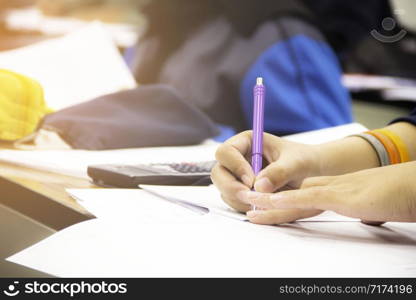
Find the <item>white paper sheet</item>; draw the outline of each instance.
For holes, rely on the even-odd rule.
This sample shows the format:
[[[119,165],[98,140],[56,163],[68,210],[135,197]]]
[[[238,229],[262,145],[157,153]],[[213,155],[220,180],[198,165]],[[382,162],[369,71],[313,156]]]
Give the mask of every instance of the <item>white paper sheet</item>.
[[[206,208],[212,213],[221,215],[230,218],[242,221],[248,220],[247,219],[246,215],[237,212],[231,208],[221,200],[220,194],[217,188],[212,185],[207,187],[201,186],[173,186],[139,185],[144,191],[148,191],[160,196],[162,198],[182,201]]]
[[[279,226],[262,226],[239,221],[211,212],[203,215],[137,189],[70,189],[70,193],[99,218],[74,225],[12,256],[7,260],[57,276],[70,277],[200,277],[329,277],[352,276],[389,277],[416,276],[416,224],[389,223],[382,227],[374,227],[355,222],[333,222],[312,220]],[[202,195],[210,187],[191,188],[191,193],[164,187],[171,194],[185,198],[191,195]],[[210,198],[209,205],[215,202],[215,198]],[[206,203],[199,198],[198,204]]]
[[[152,185],[140,185],[144,190],[153,192],[167,199],[177,199],[200,206],[204,207],[209,209],[211,213],[218,214],[228,218],[239,220],[241,221],[248,220],[245,214],[238,213],[227,205],[226,203],[222,201],[220,194],[217,188],[212,185],[207,187],[199,186],[174,186]],[[317,221],[322,222],[329,221],[333,222],[344,221],[358,221],[355,219],[339,215],[328,211],[314,217],[304,219],[300,221]],[[84,197],[87,195],[81,190],[68,190],[71,194],[84,193]],[[94,197],[92,193],[88,196]],[[100,198],[98,194],[95,197]],[[91,213],[95,213],[91,211]]]
[[[0,52],[0,68],[7,69],[24,74],[37,80],[44,88],[46,102],[52,109],[61,109],[103,95],[135,87],[136,83],[131,73],[111,39],[99,23],[95,22],[64,37],[49,40],[25,47],[13,50]]]
[[[357,222],[338,222],[330,225],[324,222],[305,222],[276,227],[255,225],[209,214],[199,217],[199,221],[192,218],[180,223],[142,222],[132,219],[95,219],[74,225],[7,259],[12,262],[24,265],[53,275],[67,277],[250,277],[412,277],[416,276],[414,265],[416,258],[416,224],[404,224],[392,223],[382,227],[370,227]]]
[[[136,218],[139,211],[148,211],[150,208],[153,212],[160,210],[160,215],[166,215],[170,220],[169,208],[174,208],[181,212],[185,211],[188,215],[190,211],[198,215],[202,215],[208,212],[238,221],[244,221],[248,220],[245,214],[237,212],[223,202],[217,189],[212,185],[207,187],[165,186],[142,185],[145,190],[135,189],[67,189],[68,194],[93,215],[99,218],[112,218],[120,216],[128,218]],[[333,212],[327,211],[317,216],[300,220],[299,222],[356,222],[360,220],[339,215]],[[152,195],[146,191],[156,192],[159,196]],[[184,205],[186,203],[197,205],[196,206]],[[198,207],[206,208],[207,210],[202,209]]]
[[[172,222],[176,222],[187,216],[199,216],[203,214],[203,211],[194,207],[182,205],[154,196],[142,190],[136,189],[67,189],[67,191],[75,200],[92,214],[98,218],[117,219],[132,219],[140,221],[159,220],[164,220]]]

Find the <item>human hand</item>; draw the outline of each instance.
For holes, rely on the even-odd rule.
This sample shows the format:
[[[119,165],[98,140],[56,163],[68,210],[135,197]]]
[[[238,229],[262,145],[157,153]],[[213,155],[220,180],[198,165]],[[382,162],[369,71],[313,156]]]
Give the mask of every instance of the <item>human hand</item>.
[[[246,204],[250,204],[260,208],[273,210],[280,209],[323,210],[330,210],[343,215],[368,221],[377,222],[395,221],[400,222],[416,222],[416,187],[413,182],[416,171],[416,161],[379,168],[370,169],[338,176],[316,177],[308,178],[304,180],[299,190],[287,191],[276,193],[245,193],[243,200]],[[248,213],[250,220],[255,223],[264,224],[267,219],[267,211],[258,210]]]
[[[217,164],[213,169],[211,175],[212,181],[220,191],[223,199],[226,203],[238,211],[245,212],[251,209],[249,204],[242,202],[246,192],[251,190],[254,186],[255,191],[265,193],[271,193],[282,190],[299,188],[304,178],[311,176],[317,176],[321,174],[320,167],[320,160],[316,146],[306,145],[291,142],[266,133],[264,134],[263,143],[264,168],[256,177],[253,172],[249,161],[251,161],[251,153],[252,131],[246,131],[231,138],[218,148],[216,154]],[[322,212],[318,210],[309,210],[309,211],[294,209],[284,210],[279,209],[265,212],[269,223],[277,223],[290,222],[298,219],[312,216]]]

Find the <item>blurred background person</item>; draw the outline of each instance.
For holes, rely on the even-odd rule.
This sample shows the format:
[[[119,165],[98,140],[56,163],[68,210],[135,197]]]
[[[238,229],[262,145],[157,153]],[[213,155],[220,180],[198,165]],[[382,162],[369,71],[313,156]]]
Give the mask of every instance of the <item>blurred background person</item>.
[[[265,131],[281,135],[339,125],[352,121],[351,105],[348,93],[341,83],[341,71],[337,57],[319,29],[317,16],[300,0],[287,1],[217,0],[205,1],[183,0],[152,0],[142,10],[147,22],[147,27],[137,44],[136,51],[131,63],[133,72],[140,84],[150,84],[161,83],[172,86],[180,92],[185,100],[203,111],[218,124],[225,125],[229,133],[246,129],[251,127],[252,104],[252,89],[257,76],[264,76],[267,89],[267,98],[265,112]]]

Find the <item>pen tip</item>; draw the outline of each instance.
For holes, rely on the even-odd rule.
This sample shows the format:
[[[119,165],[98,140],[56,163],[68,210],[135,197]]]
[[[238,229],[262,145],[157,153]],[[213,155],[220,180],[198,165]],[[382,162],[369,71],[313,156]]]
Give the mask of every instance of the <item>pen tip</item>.
[[[261,77],[257,77],[256,82],[257,85],[262,85],[263,83],[263,78]]]

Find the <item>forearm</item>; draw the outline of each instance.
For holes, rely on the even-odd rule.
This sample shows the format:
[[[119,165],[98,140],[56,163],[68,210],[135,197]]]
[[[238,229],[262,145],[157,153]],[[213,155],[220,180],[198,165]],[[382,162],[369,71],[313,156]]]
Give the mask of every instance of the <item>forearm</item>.
[[[336,175],[348,173],[370,168],[379,167],[380,163],[376,152],[368,142],[362,138],[358,137],[348,137],[344,139],[316,146],[318,150],[320,161],[320,170],[322,175]],[[400,122],[388,126],[386,128],[399,136],[406,146],[409,153],[410,160],[416,160],[416,127],[411,124],[404,122]]]

